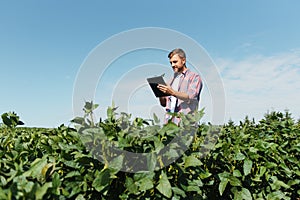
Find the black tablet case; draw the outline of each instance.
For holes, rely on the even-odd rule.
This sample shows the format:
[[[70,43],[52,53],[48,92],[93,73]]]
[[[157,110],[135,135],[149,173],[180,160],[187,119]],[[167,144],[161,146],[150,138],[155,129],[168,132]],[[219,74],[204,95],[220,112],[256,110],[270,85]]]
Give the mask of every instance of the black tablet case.
[[[166,94],[161,91],[157,88],[158,84],[161,84],[166,85],[166,84],[162,76],[154,76],[156,77],[147,78],[147,80],[150,86],[156,97],[159,97],[168,96],[168,94]]]

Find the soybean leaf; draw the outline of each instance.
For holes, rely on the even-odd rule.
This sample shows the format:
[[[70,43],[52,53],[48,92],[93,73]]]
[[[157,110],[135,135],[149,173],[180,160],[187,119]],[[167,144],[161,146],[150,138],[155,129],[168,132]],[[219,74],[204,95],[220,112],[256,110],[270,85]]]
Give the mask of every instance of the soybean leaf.
[[[241,182],[237,177],[231,176],[229,179],[230,184],[233,186],[241,186],[242,185]]]
[[[250,191],[246,188],[242,188],[242,190],[240,191],[236,188],[238,187],[235,187],[231,189],[231,190],[234,195],[234,200],[252,200],[252,197]]]
[[[250,191],[246,188],[242,188],[241,192],[242,196],[243,199],[248,200],[252,200],[252,197]]]
[[[278,191],[273,192],[267,195],[267,200],[282,199],[286,200],[287,199],[291,199],[285,195],[282,191],[278,190]]]
[[[137,194],[139,190],[138,191],[138,187],[134,182],[134,180],[130,177],[126,176],[125,183],[125,185],[127,189],[129,192],[129,193],[136,194]]]
[[[239,152],[235,155],[234,159],[237,160],[244,160],[245,159],[245,155],[243,153]]]
[[[140,191],[145,191],[153,188],[154,184],[153,186],[153,182],[152,178],[151,178],[148,176],[145,177],[137,182],[136,184],[139,188]]]
[[[119,156],[115,158],[109,163],[109,167],[110,167],[113,173],[117,173],[120,169],[121,171],[121,169],[123,165],[124,155],[119,155]]]
[[[147,156],[147,165],[148,171],[154,171],[156,167],[157,163],[157,157],[155,153],[153,151],[152,153],[148,153]]]
[[[110,171],[107,167],[106,169],[102,170],[97,176],[94,180],[92,184],[93,187],[99,192],[101,191],[109,185],[111,180]]]
[[[187,168],[193,166],[193,167],[198,166],[200,166],[202,164],[201,161],[194,156],[192,155],[191,155],[185,158],[185,160],[184,167]]]
[[[244,174],[245,176],[251,173],[252,166],[253,162],[251,160],[247,159],[245,160],[244,161],[243,168]]]
[[[46,193],[48,189],[52,187],[52,182],[48,182],[44,184],[40,187],[39,186],[35,193],[35,196],[37,200],[44,199],[43,197]]]
[[[159,183],[156,188],[157,188],[160,193],[169,198],[171,198],[172,194],[172,190],[171,185],[167,177],[167,176],[164,171],[162,171],[160,176]]]
[[[236,168],[233,172],[233,176],[238,177],[242,177],[242,176],[241,172],[237,169]]]
[[[185,191],[180,189],[181,188],[176,187],[172,187],[172,191],[175,192],[173,193],[181,196],[184,198],[186,197],[186,195]]]
[[[227,185],[229,181],[228,179],[224,179],[220,181],[222,182],[219,183],[219,188],[218,186],[219,190],[220,195],[222,195],[225,190]]]

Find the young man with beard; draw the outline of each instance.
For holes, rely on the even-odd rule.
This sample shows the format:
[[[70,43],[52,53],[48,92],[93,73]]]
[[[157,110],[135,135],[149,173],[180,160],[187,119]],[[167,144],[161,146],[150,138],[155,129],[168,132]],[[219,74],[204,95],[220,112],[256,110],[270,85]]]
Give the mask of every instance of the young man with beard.
[[[161,106],[166,107],[165,123],[171,120],[173,122],[178,125],[181,119],[171,114],[174,113],[182,113],[187,114],[192,112],[198,109],[199,101],[200,97],[200,93],[202,89],[202,81],[200,76],[196,73],[187,68],[186,63],[186,54],[182,49],[178,48],[171,51],[168,55],[169,60],[172,68],[174,72],[174,75],[168,83],[167,86],[159,84],[157,88],[169,96],[161,97],[159,98]]]

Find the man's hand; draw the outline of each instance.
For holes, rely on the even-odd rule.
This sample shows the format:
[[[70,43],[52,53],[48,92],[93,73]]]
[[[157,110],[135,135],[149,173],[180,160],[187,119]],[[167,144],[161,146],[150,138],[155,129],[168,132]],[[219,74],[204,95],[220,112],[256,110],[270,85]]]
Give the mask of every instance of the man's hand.
[[[157,88],[164,93],[168,95],[174,95],[174,91],[175,92],[169,85],[165,86],[167,85],[158,84]]]

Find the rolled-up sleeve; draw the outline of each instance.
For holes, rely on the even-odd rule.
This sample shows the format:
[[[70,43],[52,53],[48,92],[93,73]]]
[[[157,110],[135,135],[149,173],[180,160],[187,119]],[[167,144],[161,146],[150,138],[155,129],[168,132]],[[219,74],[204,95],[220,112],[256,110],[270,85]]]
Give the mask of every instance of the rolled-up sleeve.
[[[189,76],[188,87],[187,93],[188,95],[190,100],[192,100],[193,99],[198,101],[199,99],[200,94],[202,87],[202,81],[201,77],[197,74],[193,74],[190,78]]]

